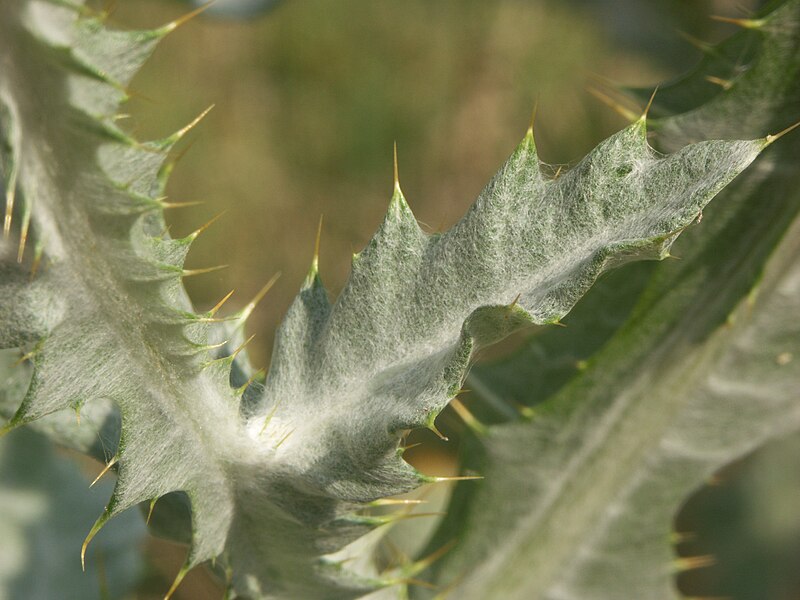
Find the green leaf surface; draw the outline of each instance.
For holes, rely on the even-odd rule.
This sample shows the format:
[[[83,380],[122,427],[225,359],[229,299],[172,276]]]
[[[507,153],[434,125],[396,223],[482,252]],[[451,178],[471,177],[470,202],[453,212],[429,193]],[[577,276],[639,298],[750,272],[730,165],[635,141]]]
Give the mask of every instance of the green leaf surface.
[[[433,544],[458,537],[460,543],[435,568],[434,578],[442,585],[454,585],[459,598],[614,599],[624,597],[663,599],[678,596],[673,576],[694,563],[675,557],[673,520],[682,502],[717,470],[773,438],[800,428],[799,372],[800,273],[796,259],[800,247],[799,138],[790,136],[776,144],[706,212],[701,226],[690,232],[675,251],[682,260],[660,263],[625,325],[589,361],[585,370],[560,386],[538,386],[547,367],[536,364],[537,355],[529,349],[501,365],[477,371],[495,403],[508,397],[534,407],[532,422],[514,422],[490,428],[486,436],[468,445],[465,465],[485,475],[485,482],[456,490],[451,509]],[[800,2],[784,2],[747,34],[759,49],[730,88],[657,124],[659,146],[672,149],[706,135],[738,137],[765,130],[778,131],[800,118]],[[586,315],[597,309],[595,301],[577,310]],[[515,384],[507,391],[512,366]]]
[[[524,326],[559,322],[604,271],[634,260],[664,258],[676,237],[698,217],[705,205],[767,146],[761,130],[748,141],[702,141],[663,156],[648,147],[644,117],[600,144],[583,161],[554,180],[543,176],[530,131],[457,226],[440,236],[422,232],[397,185],[382,226],[364,250],[354,257],[352,276],[332,305],[314,266],[278,332],[268,380],[234,389],[251,374],[236,342],[252,305],[223,325],[207,314],[194,314],[182,285],[183,261],[195,235],[173,241],[165,233],[163,188],[167,153],[184,132],[156,142],[135,141],[115,124],[126,84],[170,26],[150,32],[111,32],[82,3],[17,0],[0,5],[0,163],[7,191],[6,207],[14,234],[3,241],[0,289],[0,346],[22,348],[33,367],[28,388],[6,430],[68,410],[121,416],[121,436],[114,456],[119,474],[113,496],[90,536],[111,517],[136,504],[179,491],[187,493],[192,509],[192,543],[186,569],[217,556],[231,571],[234,592],[251,597],[350,598],[397,581],[366,569],[357,571],[338,550],[389,519],[364,512],[369,502],[431,481],[403,461],[398,445],[408,428],[427,427],[461,387],[474,352]],[[90,448],[76,421],[62,422],[61,441]]]

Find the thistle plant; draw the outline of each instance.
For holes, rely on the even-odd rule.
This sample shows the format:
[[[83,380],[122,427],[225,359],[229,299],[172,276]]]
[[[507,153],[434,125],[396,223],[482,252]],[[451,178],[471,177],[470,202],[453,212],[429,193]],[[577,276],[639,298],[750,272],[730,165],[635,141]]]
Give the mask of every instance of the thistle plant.
[[[788,0],[741,24],[742,32],[712,49],[696,71],[659,91],[652,106],[570,169],[549,175],[537,156],[532,127],[465,216],[445,234],[423,232],[404,198],[397,176],[385,220],[364,250],[354,255],[351,276],[335,300],[322,285],[316,257],[276,336],[272,362],[265,378],[247,362],[245,325],[259,298],[227,317],[222,302],[206,313],[195,311],[183,287],[185,256],[201,230],[176,240],[167,235],[164,216],[171,150],[195,122],[163,140],[138,141],[116,123],[128,82],[176,22],[152,31],[113,32],[82,1],[14,0],[0,5],[0,166],[6,191],[0,286],[0,344],[8,350],[0,408],[8,418],[3,434],[27,424],[59,443],[103,460],[116,474],[115,488],[82,548],[115,516],[143,504],[154,532],[189,543],[187,558],[167,596],[172,594],[187,571],[211,560],[226,579],[229,598],[355,598],[370,594],[427,594],[406,586],[420,575],[463,598],[675,598],[674,569],[697,565],[698,560],[673,558],[672,517],[686,496],[717,469],[800,423],[796,399],[798,319],[796,136],[777,141],[800,116],[800,1]],[[382,572],[371,556],[385,525],[400,516],[371,511],[422,484],[437,482],[404,462],[402,440],[409,429],[436,429],[435,418],[467,386],[486,401],[485,418],[462,461],[485,479],[460,484],[429,551],[457,542],[437,561],[422,560]],[[470,370],[476,352],[523,328],[544,327],[519,354],[504,363]],[[633,261],[664,259],[683,232],[682,260],[601,275]],[[572,311],[572,335],[554,327]],[[700,84],[708,73],[726,83],[717,89]],[[565,359],[582,367],[565,375],[556,366]],[[648,127],[657,133],[658,153],[647,141]]]

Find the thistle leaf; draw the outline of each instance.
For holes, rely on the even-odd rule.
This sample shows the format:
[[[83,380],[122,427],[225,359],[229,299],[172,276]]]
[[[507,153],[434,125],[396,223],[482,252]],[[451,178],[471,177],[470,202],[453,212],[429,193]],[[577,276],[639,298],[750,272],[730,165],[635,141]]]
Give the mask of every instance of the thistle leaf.
[[[769,440],[800,428],[800,408],[797,401],[800,297],[797,251],[800,247],[800,184],[796,167],[800,141],[792,136],[773,146],[755,168],[734,183],[705,213],[702,227],[688,234],[678,253],[682,260],[659,264],[627,321],[575,377],[539,395],[535,379],[526,379],[526,363],[534,354],[530,350],[498,367],[476,371],[478,381],[496,398],[512,397],[534,406],[532,423],[516,422],[491,427],[483,439],[470,445],[464,463],[485,475],[484,485],[457,489],[449,515],[433,543],[451,538],[456,527],[462,542],[435,566],[435,581],[444,586],[456,580],[459,597],[545,598],[550,599],[677,598],[674,573],[707,563],[677,558],[671,545],[674,517],[683,501],[719,469]],[[764,128],[777,131],[800,118],[800,2],[790,0],[763,17],[762,26],[747,33],[758,50],[731,87],[697,106],[688,106],[682,90],[666,88],[668,112],[681,105],[682,112],[657,123],[661,145],[674,148],[705,135],[739,137]],[[514,370],[518,381],[508,394],[501,375]],[[542,367],[532,366],[534,377],[542,379]],[[589,315],[597,303],[577,308]],[[485,511],[485,506],[502,506],[503,510]]]
[[[114,454],[118,477],[113,496],[89,537],[112,517],[131,506],[181,490],[191,501],[192,541],[186,569],[217,556],[231,570],[234,593],[251,597],[351,598],[396,582],[368,570],[355,572],[335,552],[386,521],[366,513],[366,502],[408,490],[430,480],[403,462],[398,446],[407,428],[432,426],[437,415],[461,387],[474,352],[524,326],[559,322],[604,271],[634,260],[665,258],[672,243],[714,196],[756,158],[768,141],[706,141],[688,145],[664,157],[648,147],[644,117],[600,144],[574,168],[552,181],[543,176],[530,131],[461,221],[446,234],[429,236],[419,228],[397,184],[385,220],[367,248],[354,259],[353,272],[341,295],[333,304],[313,268],[277,334],[273,363],[264,386],[254,381],[240,398],[235,388],[251,374],[239,346],[217,343],[240,334],[245,314],[227,328],[193,312],[182,285],[183,262],[193,237],[175,240],[163,234],[163,171],[168,151],[185,131],[155,142],[136,141],[114,124],[127,82],[169,26],[150,32],[111,33],[82,3],[20,0],[0,6],[0,52],[5,58],[0,85],[0,157],[16,254],[5,241],[0,288],[1,346],[22,348],[31,363],[30,385],[6,430],[69,410],[111,401],[121,413],[121,435]],[[61,438],[77,445],[86,443],[73,432]]]

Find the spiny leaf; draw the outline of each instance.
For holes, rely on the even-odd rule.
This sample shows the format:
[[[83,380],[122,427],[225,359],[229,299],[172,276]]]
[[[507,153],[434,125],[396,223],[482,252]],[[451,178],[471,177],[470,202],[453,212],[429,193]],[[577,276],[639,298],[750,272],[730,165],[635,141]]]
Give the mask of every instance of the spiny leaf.
[[[741,177],[706,211],[702,226],[691,233],[678,252],[682,260],[659,264],[627,322],[568,384],[538,392],[534,379],[526,379],[530,351],[503,365],[497,374],[490,366],[478,372],[478,394],[485,388],[495,399],[506,397],[504,378],[517,377],[512,397],[535,405],[533,421],[494,426],[466,452],[465,465],[486,474],[485,485],[457,490],[450,514],[433,544],[451,537],[457,527],[462,542],[435,566],[435,580],[443,585],[456,580],[458,597],[551,598],[677,598],[673,576],[677,569],[705,562],[678,562],[669,543],[673,518],[683,500],[718,469],[775,436],[800,428],[796,391],[800,372],[789,358],[799,353],[797,324],[800,311],[796,256],[800,242],[800,200],[796,161],[800,138],[789,137],[771,147],[755,169]],[[689,98],[667,86],[668,104],[685,111],[656,124],[661,145],[673,149],[704,135],[747,136],[754,130],[777,131],[800,118],[800,2],[790,0],[765,17],[759,29],[747,32],[759,50],[733,86],[696,107],[679,104]],[[597,301],[578,309],[587,315],[598,309]],[[503,510],[485,511],[485,506],[504,506]],[[541,378],[541,366],[530,370]]]
[[[0,85],[0,163],[5,181],[30,219],[30,238],[43,248],[43,270],[27,284],[23,276],[30,264],[2,260],[7,277],[0,284],[1,344],[31,352],[30,385],[8,429],[69,409],[82,410],[102,400],[116,404],[121,414],[121,437],[113,452],[118,468],[117,486],[98,527],[129,506],[184,491],[192,506],[192,545],[184,570],[216,556],[231,569],[234,592],[251,597],[350,598],[397,582],[367,569],[358,572],[329,557],[384,521],[362,513],[365,504],[431,481],[403,462],[397,446],[405,429],[434,426],[434,418],[461,388],[474,351],[528,325],[558,322],[605,270],[634,260],[664,258],[676,237],[694,220],[706,204],[761,152],[766,140],[700,142],[661,157],[647,145],[644,117],[605,141],[573,169],[550,181],[542,175],[531,132],[526,136],[465,217],[447,234],[429,236],[419,228],[397,184],[381,229],[354,261],[352,277],[333,305],[314,267],[277,334],[272,368],[263,386],[254,381],[241,397],[237,389],[253,375],[239,349],[243,316],[227,325],[193,312],[181,283],[183,262],[193,237],[175,241],[164,235],[163,167],[168,151],[184,132],[153,142],[138,142],[114,124],[125,86],[158,39],[173,28],[137,33],[110,32],[80,4],[20,0],[0,6],[0,50],[5,57]],[[86,443],[71,433],[63,438]]]

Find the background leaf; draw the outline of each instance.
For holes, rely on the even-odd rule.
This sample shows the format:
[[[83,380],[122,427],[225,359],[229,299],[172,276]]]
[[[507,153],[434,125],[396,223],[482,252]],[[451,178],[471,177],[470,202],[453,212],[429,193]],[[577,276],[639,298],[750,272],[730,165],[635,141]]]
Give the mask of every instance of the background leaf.
[[[134,512],[127,513],[113,523],[98,539],[84,573],[79,561],[81,543],[111,491],[111,484],[103,482],[89,490],[89,482],[69,458],[57,454],[49,442],[38,434],[26,431],[0,442],[0,477],[3,483],[0,493],[0,597],[9,600],[22,597],[99,599],[104,598],[122,598],[132,591],[141,577],[143,566],[139,555],[145,529],[142,519]]]

